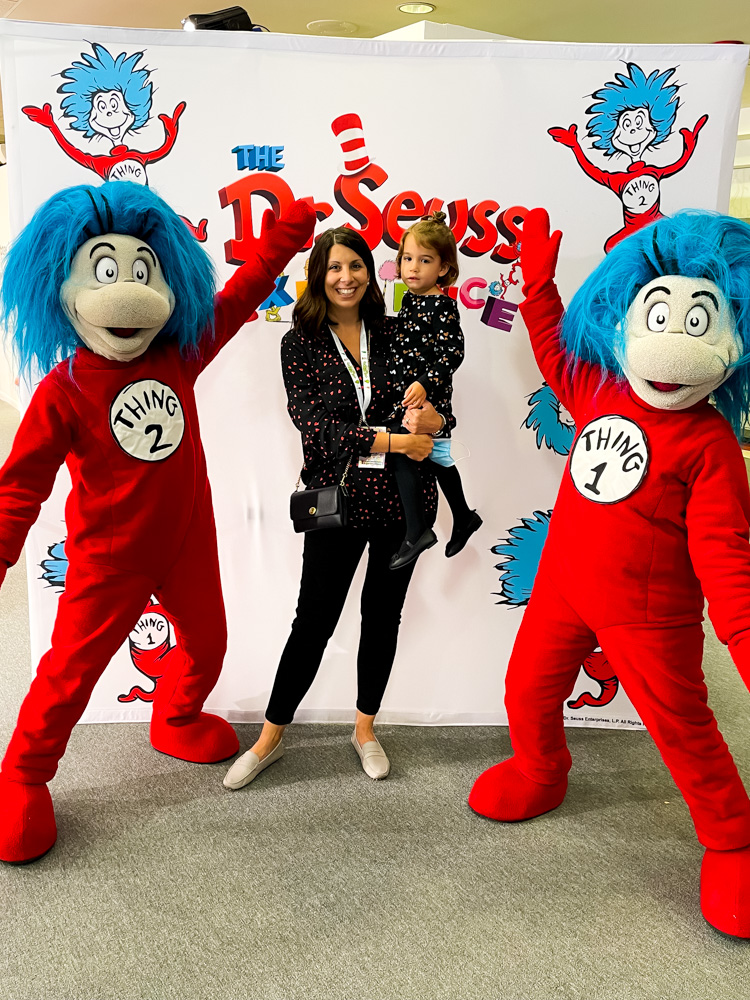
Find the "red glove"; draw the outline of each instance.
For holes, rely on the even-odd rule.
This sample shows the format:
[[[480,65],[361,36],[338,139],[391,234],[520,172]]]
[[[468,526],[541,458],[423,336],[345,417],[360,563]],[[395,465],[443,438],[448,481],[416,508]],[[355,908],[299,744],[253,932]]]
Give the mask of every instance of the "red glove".
[[[683,137],[685,148],[688,152],[692,153],[696,146],[698,134],[708,120],[708,115],[703,115],[696,123],[693,129],[681,129],[680,133]]]
[[[3,560],[0,560],[0,587],[3,582],[7,572],[8,566]]]
[[[46,127],[51,127],[54,123],[51,111],[51,104],[45,104],[42,109],[31,106],[24,107],[22,110],[32,122],[36,122]]]
[[[255,254],[264,264],[267,271],[274,279],[281,274],[292,257],[303,248],[313,233],[317,218],[315,212],[306,202],[298,200],[294,202],[278,221],[272,210],[267,210],[263,217],[260,236],[255,242]]]
[[[548,133],[555,141],[572,148],[578,144],[577,133],[577,126],[573,123],[568,129],[558,128],[560,127],[548,129]]]
[[[531,293],[554,279],[562,232],[558,230],[550,234],[550,222],[547,210],[540,208],[530,210],[524,221],[521,242],[521,266],[524,278],[524,295],[528,298]]]

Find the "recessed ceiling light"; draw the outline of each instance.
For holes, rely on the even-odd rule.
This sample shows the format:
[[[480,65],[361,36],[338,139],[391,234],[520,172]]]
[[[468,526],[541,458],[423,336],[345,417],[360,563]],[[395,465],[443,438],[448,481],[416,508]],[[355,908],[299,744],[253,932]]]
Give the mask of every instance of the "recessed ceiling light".
[[[398,10],[407,14],[424,14],[432,12],[436,9],[436,5],[427,3],[406,3],[398,6]]]
[[[358,30],[358,25],[352,22],[346,21],[324,19],[322,20],[317,20],[307,23],[307,30],[314,34],[333,36],[353,34]]]

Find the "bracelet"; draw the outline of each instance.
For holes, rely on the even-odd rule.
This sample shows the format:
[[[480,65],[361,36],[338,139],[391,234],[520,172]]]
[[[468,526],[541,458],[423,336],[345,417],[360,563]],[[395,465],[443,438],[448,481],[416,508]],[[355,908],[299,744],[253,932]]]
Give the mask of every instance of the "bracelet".
[[[444,430],[446,426],[447,422],[445,415],[438,413],[437,415],[441,417],[442,423],[439,429],[430,436],[434,438],[439,436]]]

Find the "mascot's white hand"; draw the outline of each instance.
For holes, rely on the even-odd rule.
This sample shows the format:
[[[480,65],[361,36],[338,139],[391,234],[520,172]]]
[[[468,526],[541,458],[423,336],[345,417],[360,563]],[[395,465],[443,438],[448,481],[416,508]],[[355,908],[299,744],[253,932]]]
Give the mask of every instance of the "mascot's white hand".
[[[554,280],[562,233],[558,230],[550,234],[550,221],[547,211],[541,207],[530,210],[524,221],[521,242],[521,266],[524,278],[524,294],[528,297],[531,290]]]

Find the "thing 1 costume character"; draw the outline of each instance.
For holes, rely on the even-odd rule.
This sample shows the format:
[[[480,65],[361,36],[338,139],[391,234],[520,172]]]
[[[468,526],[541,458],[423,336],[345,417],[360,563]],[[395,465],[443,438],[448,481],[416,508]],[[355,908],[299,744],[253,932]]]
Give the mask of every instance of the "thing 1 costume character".
[[[172,657],[154,698],[149,740],[157,750],[184,760],[209,763],[228,758],[239,748],[235,732],[224,719],[200,711],[221,670],[227,637],[213,514],[194,394],[195,379],[273,289],[276,276],[313,233],[314,215],[305,204],[295,203],[277,224],[269,212],[254,253],[215,297],[212,263],[176,214],[150,189],[124,181],[79,187],[62,190],[42,206],[8,251],[2,291],[3,314],[12,329],[23,369],[50,371],[35,390],[0,476],[0,581],[16,559],[63,462],[69,467],[73,487],[66,506],[68,571],[48,652],[42,657],[4,758],[0,778],[0,860],[18,863],[36,859],[52,847],[57,834],[48,785],[97,680],[154,593],[173,624],[180,652]]]
[[[537,208],[525,219],[522,264],[525,279],[523,312],[538,365],[549,385],[573,416],[578,429],[562,481],[534,586],[508,667],[506,699],[514,756],[479,775],[468,802],[480,814],[502,821],[525,820],[558,807],[564,799],[571,762],[563,727],[563,703],[571,694],[581,664],[599,644],[653,738],[687,804],[705,852],[701,877],[701,907],[708,922],[728,934],[750,938],[750,801],[708,704],[702,669],[704,595],[718,636],[728,646],[743,680],[750,687],[750,491],[735,433],[747,417],[750,394],[750,227],[734,219],[695,211],[660,220],[617,245],[578,291],[565,315],[553,280],[561,233],[550,235],[547,213]]]

